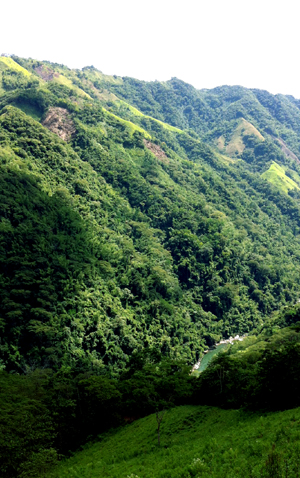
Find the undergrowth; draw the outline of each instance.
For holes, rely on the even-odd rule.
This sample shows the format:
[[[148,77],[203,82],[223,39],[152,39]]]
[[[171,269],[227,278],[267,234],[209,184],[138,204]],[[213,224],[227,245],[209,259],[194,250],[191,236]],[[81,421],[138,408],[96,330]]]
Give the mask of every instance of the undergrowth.
[[[222,410],[217,408],[198,406],[181,406],[166,412],[161,428],[161,446],[157,446],[156,424],[155,415],[148,416],[122,428],[99,437],[100,441],[86,446],[71,458],[62,462],[48,478],[94,478],[98,477],[119,478],[184,478],[197,477],[228,478],[247,477],[251,478],[266,477],[286,477],[291,478],[299,476],[300,454],[299,440],[300,436],[300,408],[282,412],[262,414],[252,414],[237,410]]]

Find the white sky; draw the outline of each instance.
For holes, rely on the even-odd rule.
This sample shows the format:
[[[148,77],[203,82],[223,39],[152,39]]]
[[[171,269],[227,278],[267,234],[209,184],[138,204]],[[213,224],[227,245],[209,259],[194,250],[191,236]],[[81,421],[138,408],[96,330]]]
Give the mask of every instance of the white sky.
[[[0,53],[13,53],[19,56],[62,63],[72,68],[81,68],[88,65],[93,65],[105,73],[133,77],[145,80],[167,80],[175,76],[199,88],[211,88],[225,84],[265,89],[273,93],[290,94],[300,99],[299,26],[300,4],[295,0],[278,1],[274,0],[187,0],[183,1],[159,0],[117,0],[97,1],[51,0],[46,2],[33,0],[15,0],[1,5]]]

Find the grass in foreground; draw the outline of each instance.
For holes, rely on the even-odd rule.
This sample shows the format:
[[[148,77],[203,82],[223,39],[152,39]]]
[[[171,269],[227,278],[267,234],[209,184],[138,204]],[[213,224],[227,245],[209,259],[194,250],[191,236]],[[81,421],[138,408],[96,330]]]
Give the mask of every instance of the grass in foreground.
[[[98,477],[119,478],[146,478],[150,477],[169,478],[210,477],[216,478],[259,477],[300,477],[300,408],[282,412],[262,414],[252,414],[237,410],[222,410],[217,408],[201,406],[181,406],[168,411],[163,420],[161,428],[161,447],[157,446],[156,422],[155,415],[148,416],[109,434],[104,435],[101,441],[87,446],[71,458],[62,462],[48,477],[54,478],[94,478]]]

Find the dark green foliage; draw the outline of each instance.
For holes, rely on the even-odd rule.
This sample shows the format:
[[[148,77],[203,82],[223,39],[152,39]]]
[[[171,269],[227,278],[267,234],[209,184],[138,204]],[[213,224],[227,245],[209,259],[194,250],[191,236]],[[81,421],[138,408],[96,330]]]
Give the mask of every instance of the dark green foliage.
[[[81,413],[81,420],[83,425],[83,429],[81,433],[85,436],[96,435],[101,431],[109,429],[110,427],[118,425],[122,420],[120,412],[122,396],[118,389],[118,384],[106,377],[94,376],[87,376],[78,381],[78,388],[81,399],[80,403]]]
[[[87,233],[80,215],[71,209],[68,198],[58,193],[50,196],[41,190],[41,186],[34,176],[24,172],[7,168],[6,172],[2,170],[0,183],[1,224],[1,247],[0,251],[1,263],[0,271],[1,283],[0,299],[3,325],[1,346],[2,358],[9,369],[15,366],[26,368],[26,362],[33,366],[38,366],[42,364],[53,365],[50,349],[61,334],[61,325],[55,313],[56,304],[65,300],[70,293],[70,278],[74,282],[91,267],[91,256],[90,247],[87,241]],[[24,355],[28,359],[24,363]]]
[[[2,108],[8,104],[12,104],[16,106],[21,108],[28,107],[34,108],[38,113],[40,117],[42,116],[51,103],[55,103],[55,97],[48,90],[44,90],[35,88],[30,88],[23,90],[23,89],[7,93],[0,97],[0,107]]]
[[[33,476],[38,476],[40,471],[54,465],[57,459],[57,451],[52,447],[56,436],[53,417],[44,402],[45,393],[41,385],[45,379],[45,372],[37,371],[31,378],[5,374],[0,372],[0,453],[1,475],[6,478],[18,476],[22,477]],[[29,473],[25,473],[28,465]],[[33,475],[34,470],[38,474]],[[37,467],[42,469],[33,470]]]
[[[300,406],[300,384],[299,380],[300,372],[299,323],[291,327],[275,331],[272,336],[261,334],[256,340],[246,339],[245,344],[236,344],[227,351],[218,355],[200,376],[196,383],[195,393],[196,401],[203,403],[235,408],[245,406],[253,409],[282,410]]]
[[[300,223],[299,193],[295,190],[287,194],[259,177],[274,160],[285,167],[288,177],[296,179],[300,170],[295,159],[281,150],[282,139],[297,155],[300,151],[298,135],[299,106],[296,100],[238,87],[222,87],[209,91],[198,91],[175,78],[164,84],[106,77],[91,67],[78,71],[58,65],[14,58],[33,75],[28,77],[5,69],[1,76],[4,92],[0,97],[0,365],[5,371],[1,376],[5,389],[3,426],[12,436],[12,452],[5,434],[1,447],[4,476],[39,476],[57,459],[57,454],[73,450],[90,437],[149,413],[156,412],[158,429],[165,409],[192,400],[225,406],[282,409],[300,404],[298,306],[294,306],[300,294],[300,260],[299,245]],[[199,378],[189,375],[189,370],[207,346],[233,334],[250,332],[255,328],[262,334],[249,349],[236,346],[217,358]],[[250,134],[243,135],[244,150],[239,161],[227,159],[214,151],[215,142],[221,135],[227,143],[240,125],[241,117],[250,122],[265,136],[265,142]],[[51,106],[65,109],[52,108],[61,127],[72,124],[74,131],[68,144],[42,126]],[[279,455],[269,449],[265,472],[271,476],[282,468]],[[36,76],[42,66],[49,77],[42,83]],[[33,432],[27,434],[15,425],[20,420]],[[149,116],[141,114],[113,94],[128,101]],[[268,319],[279,308],[285,312]],[[61,77],[65,84],[56,82],[54,74]],[[284,325],[294,328],[277,332]],[[173,129],[162,120],[182,130]],[[190,466],[185,472],[195,474]],[[14,373],[27,373],[25,378]]]
[[[93,438],[109,429],[153,412],[163,410],[187,401],[191,395],[191,386],[194,379],[189,374],[189,367],[181,363],[164,360],[158,362],[159,354],[154,350],[147,353],[134,355],[128,368],[118,381],[105,375],[93,375],[89,372],[76,371],[66,367],[55,374],[51,369],[37,370],[25,376],[21,376],[0,372],[0,461],[3,478],[19,476],[24,478],[35,472],[39,475],[53,465],[58,458],[58,454],[66,454],[82,445],[89,438]]]
[[[88,164],[81,161],[71,149],[13,108],[9,108],[2,114],[3,147],[3,183],[3,232],[2,270],[4,275],[10,261],[10,273],[3,278],[2,316],[4,331],[1,347],[3,359],[8,367],[31,368],[42,365],[58,367],[63,363],[79,362],[89,369],[92,363],[100,367],[104,364],[123,366],[127,356],[132,350],[143,347],[149,339],[149,328],[162,331],[155,338],[156,345],[168,354],[173,346],[175,354],[179,353],[180,345],[189,336],[201,347],[201,337],[197,337],[197,329],[183,310],[179,310],[180,289],[172,268],[172,257],[161,245],[158,232],[151,229],[142,215],[140,217],[100,179]],[[186,347],[183,352],[191,357],[191,351]],[[44,189],[54,189],[50,196]],[[134,335],[130,330],[138,330]]]
[[[28,78],[23,74],[20,72],[18,72],[7,70],[2,73],[2,84],[5,90],[10,91],[10,90],[31,88],[38,85],[40,83],[39,82],[36,78],[32,76]]]
[[[76,128],[71,145],[67,145],[15,108],[7,107],[2,110],[1,125],[4,163],[12,179],[3,203],[3,208],[11,195],[10,212],[6,219],[20,218],[6,234],[2,267],[6,270],[10,255],[16,259],[3,287],[2,319],[3,323],[2,358],[9,368],[33,368],[41,365],[59,368],[63,364],[80,364],[86,368],[110,365],[116,371],[124,366],[132,351],[154,344],[165,354],[181,357],[191,363],[200,355],[205,340],[210,344],[224,336],[239,332],[248,332],[272,311],[299,296],[298,234],[300,230],[300,212],[297,199],[281,193],[241,165],[230,166],[220,162],[211,149],[199,140],[196,132],[180,133],[167,128],[153,119],[135,115],[122,104],[119,112],[156,135],[150,140],[168,154],[163,162],[144,147],[143,132],[131,130],[130,124],[104,110],[99,101],[80,98],[74,90],[50,81],[45,89],[31,88],[2,96],[1,101],[44,114],[49,106],[67,106]],[[169,86],[154,83],[151,93],[162,102],[173,91],[168,100],[179,98],[186,115],[193,115],[188,103],[193,98],[195,110],[201,110],[197,91],[173,78]],[[83,89],[96,70],[88,69],[82,74],[51,65]],[[256,148],[255,158],[272,156],[273,143],[255,144],[249,139],[249,148]],[[217,91],[207,99],[211,108],[219,108],[222,102]],[[112,89],[136,88],[139,83],[125,80],[121,86],[102,85]],[[35,62],[19,62],[30,71],[35,72]],[[236,101],[243,97],[245,90],[236,89]],[[23,163],[21,171],[13,167],[20,159]],[[17,272],[18,260],[27,264]],[[17,256],[11,247],[23,252]],[[9,314],[15,314],[12,322],[8,321]],[[16,282],[23,271],[23,281]],[[118,113],[111,100],[111,108]],[[150,88],[145,83],[143,92]]]
[[[171,407],[176,404],[185,403],[189,398],[191,394],[193,378],[189,375],[190,368],[183,363],[163,359],[153,350],[146,350],[142,353],[133,355],[129,364],[128,370],[121,376],[119,387],[122,393],[123,399],[123,413],[132,419],[149,414],[154,411],[158,412]]]
[[[229,171],[222,172],[223,183],[206,168],[202,174],[190,164],[171,162],[167,164],[161,164],[147,153],[138,155],[134,168],[130,158],[134,158],[133,153],[127,154],[128,161],[121,160],[122,156],[116,153],[116,159],[112,161],[111,150],[109,156],[95,146],[85,133],[85,140],[80,139],[81,143],[76,140],[76,145],[81,147],[83,158],[91,162],[94,168],[98,171],[129,200],[132,206],[138,208],[149,217],[153,226],[166,232],[165,243],[172,254],[178,276],[182,285],[188,288],[202,287],[201,301],[205,304],[205,309],[222,316],[232,307],[235,287],[226,287],[211,295],[213,283],[210,279],[210,261],[219,262],[220,254],[222,258],[222,266],[215,265],[216,274],[225,268],[229,274],[233,272],[232,259],[227,268],[224,250],[231,246],[222,231],[227,221],[220,220],[220,215],[217,211],[214,218],[207,219],[208,211],[202,195],[216,207],[222,206],[223,211],[236,222],[242,208],[246,208],[249,215],[249,206],[251,202],[242,191],[235,189]],[[267,189],[263,200],[272,192],[272,188],[263,181],[248,175],[248,181],[255,182],[255,188]],[[207,147],[201,147],[202,155],[209,163],[217,161]],[[278,209],[272,200],[267,211],[278,218]],[[274,198],[280,207],[289,199],[279,193],[278,198]],[[254,294],[253,299],[258,302],[260,309],[266,312],[267,301],[258,300]],[[256,274],[255,283],[261,279],[249,261],[249,275]],[[108,142],[106,138],[97,134],[98,140],[102,145]],[[212,299],[216,306],[207,298],[213,295],[221,299],[219,307],[217,303],[218,299]],[[257,209],[253,210],[253,220],[257,223]],[[259,198],[260,194],[251,187],[251,193]],[[263,222],[270,220],[265,217],[258,221],[263,228]],[[235,252],[229,253],[228,258],[236,253],[237,243],[234,243]],[[235,179],[245,183],[241,176],[235,175]],[[266,287],[267,280],[257,286]],[[168,187],[164,181],[168,176],[172,181],[168,180]],[[219,279],[225,284],[231,280]],[[180,194],[180,205],[177,201],[178,194]],[[267,268],[262,273],[263,278],[267,272]],[[248,285],[249,279],[245,277],[244,281]],[[272,278],[276,283],[276,273]],[[187,244],[187,237],[192,242]],[[184,187],[184,195],[180,193]],[[182,241],[183,233],[186,239]],[[240,218],[240,225],[244,224]],[[268,244],[269,251],[272,244]],[[226,201],[226,210],[223,206]]]

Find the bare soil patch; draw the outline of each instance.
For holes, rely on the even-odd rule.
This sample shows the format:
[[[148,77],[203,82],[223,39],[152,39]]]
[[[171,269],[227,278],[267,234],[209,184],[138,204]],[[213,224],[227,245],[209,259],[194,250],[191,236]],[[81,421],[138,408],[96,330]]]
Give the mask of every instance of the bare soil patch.
[[[35,72],[45,81],[50,81],[54,79],[52,78],[59,77],[59,73],[56,72],[50,68],[44,65],[40,65],[35,68]]]
[[[288,157],[300,163],[300,161],[296,155],[288,148],[286,144],[281,138],[277,138],[277,141],[280,145],[282,152]]]
[[[71,118],[69,113],[66,109],[58,107],[50,107],[45,118],[42,123],[45,127],[58,136],[66,142],[70,140],[72,136],[76,131],[74,124]]]
[[[145,139],[144,140],[144,144],[148,150],[149,150],[161,161],[167,163],[169,163],[169,160],[167,156],[163,150],[157,145]]]

